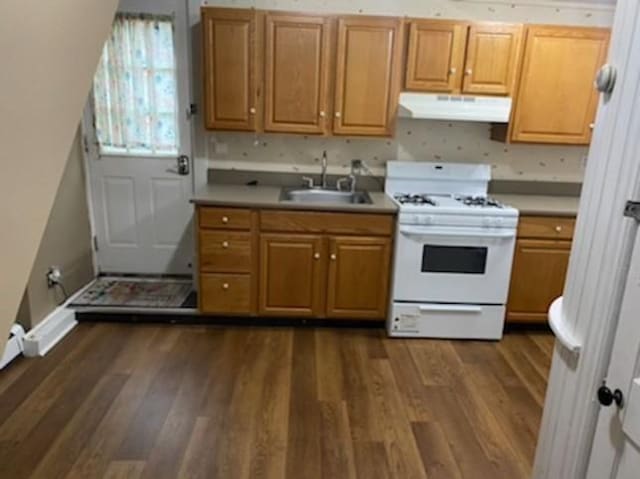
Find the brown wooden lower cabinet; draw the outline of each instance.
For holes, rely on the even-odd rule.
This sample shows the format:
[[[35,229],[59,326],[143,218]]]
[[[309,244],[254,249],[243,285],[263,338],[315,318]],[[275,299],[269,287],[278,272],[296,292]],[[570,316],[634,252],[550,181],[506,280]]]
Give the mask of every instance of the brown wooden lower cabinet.
[[[385,319],[388,308],[394,216],[387,214],[303,211],[255,210],[199,206],[199,231],[200,311],[209,314],[240,314],[279,317],[358,319]]]
[[[251,311],[251,277],[247,274],[202,274],[200,277],[200,301],[201,309],[209,313],[240,314],[249,314]]]
[[[568,218],[539,217],[524,217],[520,218],[519,235],[516,244],[513,263],[510,289],[507,307],[507,322],[517,322],[542,323],[547,321],[548,309],[553,300],[562,295],[570,255],[571,239],[567,232],[573,232],[574,219]]]
[[[391,242],[391,238],[345,237],[334,237],[330,240],[329,255],[329,268],[327,290],[327,316],[334,318],[381,318],[385,317],[388,305],[388,296]]]
[[[260,241],[259,312],[260,315],[313,317],[322,315],[324,305],[322,281],[324,277],[323,238],[318,235],[260,234]]]

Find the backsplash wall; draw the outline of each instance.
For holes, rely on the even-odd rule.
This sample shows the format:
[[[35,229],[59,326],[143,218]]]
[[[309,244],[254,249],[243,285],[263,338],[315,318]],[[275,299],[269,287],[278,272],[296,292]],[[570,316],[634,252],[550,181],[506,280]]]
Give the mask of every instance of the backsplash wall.
[[[196,168],[201,171],[200,178],[207,178],[204,170],[208,167],[231,169],[312,173],[317,171],[317,161],[323,150],[327,150],[330,172],[339,174],[347,171],[350,160],[356,158],[363,159],[376,174],[384,174],[385,163],[390,160],[460,162],[478,162],[492,164],[493,178],[507,180],[582,182],[585,159],[588,151],[587,147],[508,144],[492,141],[489,137],[489,123],[431,121],[403,119],[398,120],[395,138],[390,139],[351,137],[321,137],[297,135],[240,133],[232,132],[206,132],[198,119],[195,138]],[[597,26],[611,26],[614,11],[607,4],[567,2],[552,0],[361,0],[345,2],[337,0],[220,0],[200,2],[191,0],[190,12],[194,46],[194,59],[200,59],[199,8],[201,4],[232,7],[318,12],[376,14],[408,16],[454,18],[458,19]],[[197,80],[193,85],[196,102],[201,96],[201,85]],[[196,60],[194,67],[194,78],[200,78],[200,66]]]

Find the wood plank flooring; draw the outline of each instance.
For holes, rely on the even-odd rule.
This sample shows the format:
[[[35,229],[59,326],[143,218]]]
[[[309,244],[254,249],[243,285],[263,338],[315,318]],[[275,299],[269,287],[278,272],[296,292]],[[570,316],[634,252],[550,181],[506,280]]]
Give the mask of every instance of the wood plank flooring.
[[[43,359],[20,359],[0,373],[0,478],[234,478],[405,478],[509,478],[526,478],[530,475],[553,345],[552,337],[545,333],[510,333],[499,343],[467,341],[390,340],[378,329],[268,328],[84,323]]]

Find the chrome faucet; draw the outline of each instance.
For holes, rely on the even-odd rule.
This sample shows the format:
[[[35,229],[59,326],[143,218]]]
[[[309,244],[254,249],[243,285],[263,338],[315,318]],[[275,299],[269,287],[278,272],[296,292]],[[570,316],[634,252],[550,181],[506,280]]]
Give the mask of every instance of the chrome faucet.
[[[326,189],[327,187],[327,155],[326,150],[323,150],[321,161],[321,188]]]

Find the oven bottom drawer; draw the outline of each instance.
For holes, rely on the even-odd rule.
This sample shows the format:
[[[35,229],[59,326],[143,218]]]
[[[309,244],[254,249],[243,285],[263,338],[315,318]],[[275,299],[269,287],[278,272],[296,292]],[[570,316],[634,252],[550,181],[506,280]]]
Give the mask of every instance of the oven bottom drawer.
[[[394,302],[387,326],[389,336],[396,337],[450,338],[461,339],[484,339],[497,340],[502,338],[505,310],[505,306],[493,306],[466,304],[407,303]]]

